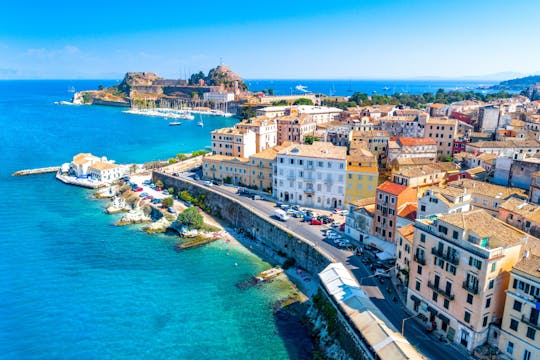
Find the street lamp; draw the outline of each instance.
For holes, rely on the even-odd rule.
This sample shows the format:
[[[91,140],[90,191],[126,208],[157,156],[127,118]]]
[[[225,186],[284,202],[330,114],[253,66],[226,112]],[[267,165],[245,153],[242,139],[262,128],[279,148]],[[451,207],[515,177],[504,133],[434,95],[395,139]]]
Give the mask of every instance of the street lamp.
[[[401,335],[404,336],[404,333],[405,321],[413,318],[418,316],[420,314],[415,314],[415,315],[405,318],[402,321],[402,328]]]

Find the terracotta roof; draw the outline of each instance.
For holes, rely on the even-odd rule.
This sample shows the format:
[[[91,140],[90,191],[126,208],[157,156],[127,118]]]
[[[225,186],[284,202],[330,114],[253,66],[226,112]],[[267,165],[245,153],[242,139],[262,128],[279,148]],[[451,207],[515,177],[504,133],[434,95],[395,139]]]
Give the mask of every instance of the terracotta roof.
[[[351,204],[358,207],[362,207],[375,204],[376,202],[376,201],[375,197],[368,197],[370,198],[365,198],[363,199],[350,202],[350,204]]]
[[[415,224],[411,223],[398,229],[398,233],[406,239],[409,243],[413,243],[414,237],[414,225]]]
[[[285,146],[275,146],[271,148],[268,148],[262,151],[252,155],[250,158],[264,159],[271,160],[275,159],[277,155],[281,150],[285,149]]]
[[[440,108],[446,106],[445,104],[438,103],[434,103],[430,105],[430,107],[435,108]]]
[[[399,195],[404,191],[408,189],[408,187],[406,186],[400,185],[389,181],[385,181],[385,182],[377,187],[377,191],[380,191],[388,193],[394,195]]]
[[[467,192],[480,194],[491,197],[496,197],[502,199],[506,199],[512,195],[525,196],[525,191],[521,189],[497,185],[481,181],[469,179],[463,179],[455,181],[449,182],[447,185],[463,189],[467,189]]]
[[[89,167],[90,169],[103,170],[111,169],[119,167],[120,166],[115,164],[103,162],[97,162],[95,163]]]
[[[208,155],[203,158],[203,162],[208,161],[233,161],[246,163],[250,160],[247,158],[231,156],[221,155]]]
[[[95,156],[90,153],[79,153],[73,157],[73,161],[71,162],[77,165],[81,165],[93,160],[95,161],[99,161],[101,159]]]
[[[527,257],[522,259],[522,260],[515,264],[514,269],[518,270],[533,276],[533,277],[540,278],[540,256],[535,255],[531,254]]]
[[[323,142],[317,141],[311,145],[301,144],[294,144],[280,151],[278,155],[283,155],[305,157],[310,157],[324,159],[330,159],[345,160],[346,156],[347,148],[343,146],[336,146],[331,143],[327,142]]]
[[[436,145],[436,143],[434,139],[430,138],[419,138],[403,137],[399,137],[398,142],[403,146],[409,146],[430,145]]]
[[[474,210],[469,212],[446,214],[438,217],[437,222],[444,222],[465,230],[468,230],[470,234],[476,237],[479,241],[484,238],[488,238],[486,249],[492,249],[502,247],[511,247],[521,244],[525,238],[531,238],[531,236],[515,228],[492,216],[484,210]]]
[[[510,197],[510,198],[500,205],[499,208],[504,209],[516,214],[520,215],[526,219],[536,223],[540,223],[540,206],[528,202],[514,197]]]
[[[397,216],[404,218],[406,218],[413,221],[416,219],[417,211],[418,208],[417,203],[410,202],[404,204],[398,209]]]

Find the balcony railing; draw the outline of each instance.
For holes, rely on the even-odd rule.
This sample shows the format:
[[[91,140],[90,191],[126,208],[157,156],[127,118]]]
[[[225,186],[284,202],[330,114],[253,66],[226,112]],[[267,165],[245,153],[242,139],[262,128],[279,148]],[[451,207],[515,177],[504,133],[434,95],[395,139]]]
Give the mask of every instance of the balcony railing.
[[[454,265],[459,265],[459,257],[457,256],[450,256],[449,254],[439,250],[438,248],[434,247],[433,246],[431,253],[436,256],[441,258]]]
[[[479,289],[478,284],[472,285],[474,284],[471,284],[466,281],[462,284],[463,289],[464,289],[471,293],[475,295],[479,293]]]
[[[537,329],[538,330],[540,330],[540,323],[539,325],[538,320],[535,322],[531,321],[529,317],[527,317],[524,315],[522,315],[522,322],[526,323],[526,324],[531,326]]]
[[[454,294],[447,293],[446,291],[442,289],[437,287],[430,281],[428,281],[428,287],[430,288],[447,299],[451,301],[453,301],[455,297]]]
[[[414,262],[415,261],[420,264],[423,265],[427,264],[426,263],[425,259],[426,258],[422,257],[415,256],[414,258]]]

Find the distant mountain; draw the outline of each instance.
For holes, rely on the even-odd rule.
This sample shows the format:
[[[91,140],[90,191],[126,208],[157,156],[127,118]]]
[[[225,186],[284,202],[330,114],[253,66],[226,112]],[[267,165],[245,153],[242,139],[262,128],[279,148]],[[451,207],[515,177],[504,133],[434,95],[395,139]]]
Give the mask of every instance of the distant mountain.
[[[523,90],[535,84],[540,82],[540,75],[531,75],[525,77],[515,78],[510,80],[506,80],[501,82],[497,85],[491,87],[492,89],[505,90]]]
[[[516,72],[512,72],[509,71],[505,72],[501,72],[483,75],[479,75],[467,76],[461,78],[461,79],[476,80],[484,80],[501,81],[509,79],[521,77],[525,76],[525,74]]]

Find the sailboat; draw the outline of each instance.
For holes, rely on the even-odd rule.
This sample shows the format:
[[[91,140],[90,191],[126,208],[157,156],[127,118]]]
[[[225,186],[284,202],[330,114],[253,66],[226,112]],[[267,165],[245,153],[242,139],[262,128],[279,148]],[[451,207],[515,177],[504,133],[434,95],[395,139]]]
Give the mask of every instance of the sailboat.
[[[199,113],[199,119],[200,119],[198,123],[197,124],[198,126],[203,127],[204,125],[203,120],[201,115]]]
[[[76,91],[74,87],[75,86],[71,86],[69,87],[68,88],[68,92],[73,93]]]

